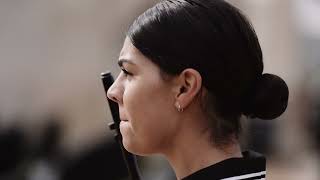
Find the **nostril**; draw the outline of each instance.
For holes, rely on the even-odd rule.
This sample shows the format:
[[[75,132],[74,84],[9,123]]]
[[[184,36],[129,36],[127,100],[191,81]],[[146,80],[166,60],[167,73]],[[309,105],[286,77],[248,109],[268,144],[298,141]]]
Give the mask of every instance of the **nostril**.
[[[115,99],[110,90],[108,90],[107,93],[107,98],[111,100],[115,101]]]
[[[120,83],[119,85],[118,78],[110,87],[107,92],[107,95],[108,99],[109,99],[117,103],[121,103],[123,92],[123,87]]]
[[[113,90],[111,88],[107,91],[107,95],[108,99],[109,99],[115,102],[118,102],[118,99],[117,99],[115,94]]]
[[[117,101],[116,97],[112,96],[108,98],[115,102],[117,102]]]

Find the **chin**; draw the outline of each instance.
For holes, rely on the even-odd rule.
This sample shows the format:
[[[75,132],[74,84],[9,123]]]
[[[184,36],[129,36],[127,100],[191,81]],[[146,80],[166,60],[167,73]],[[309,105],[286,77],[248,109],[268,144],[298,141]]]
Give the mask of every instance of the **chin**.
[[[124,148],[129,152],[140,156],[148,156],[156,153],[150,148],[150,146],[140,146],[136,143],[132,144],[131,142],[131,144],[126,142],[125,140],[123,143]]]

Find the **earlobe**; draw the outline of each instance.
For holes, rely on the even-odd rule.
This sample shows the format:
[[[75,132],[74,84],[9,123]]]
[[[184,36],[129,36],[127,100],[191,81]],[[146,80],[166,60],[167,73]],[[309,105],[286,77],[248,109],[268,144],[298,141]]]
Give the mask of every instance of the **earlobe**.
[[[183,106],[182,108],[179,102],[176,102],[175,105],[177,109],[178,112],[183,112]]]
[[[200,73],[194,69],[188,68],[189,69],[185,69],[179,76],[179,92],[176,97],[176,102],[178,102],[180,106],[181,109],[186,109],[187,106],[195,99],[197,94],[200,92],[202,84],[202,79]]]

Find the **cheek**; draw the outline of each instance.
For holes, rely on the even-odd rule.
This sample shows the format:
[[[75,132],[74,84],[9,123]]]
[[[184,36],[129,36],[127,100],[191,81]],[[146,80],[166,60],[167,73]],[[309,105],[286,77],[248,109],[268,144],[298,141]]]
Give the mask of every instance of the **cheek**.
[[[140,86],[135,86],[133,85],[127,88],[124,94],[123,99],[123,104],[130,122],[130,127],[127,128],[124,136],[129,135],[123,139],[129,144],[132,143],[137,146],[140,146],[134,149],[141,149],[135,151],[144,151],[144,153],[150,153],[156,151],[160,148],[161,144],[167,144],[167,142],[165,143],[173,133],[176,125],[175,125],[171,115],[174,108],[173,103],[169,102],[172,100],[166,96],[165,89],[155,88],[151,88],[156,86]]]
[[[172,104],[167,96],[164,88],[157,87],[157,85],[146,82],[144,83],[137,82],[132,84],[126,88],[124,94],[123,99],[124,107],[133,122],[137,121],[141,123],[148,123],[152,122],[152,119],[157,119],[165,114],[162,113],[170,108],[171,108]]]

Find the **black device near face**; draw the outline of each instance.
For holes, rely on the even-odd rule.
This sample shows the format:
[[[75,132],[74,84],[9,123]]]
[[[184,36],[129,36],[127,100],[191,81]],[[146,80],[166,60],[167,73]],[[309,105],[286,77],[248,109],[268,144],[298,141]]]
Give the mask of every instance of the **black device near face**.
[[[110,131],[111,130],[115,130],[115,138],[118,143],[120,147],[122,152],[123,158],[127,167],[131,180],[141,180],[141,176],[138,169],[136,155],[133,154],[127,151],[124,147],[122,143],[122,138],[119,127],[120,123],[119,110],[117,103],[107,98],[111,112],[113,120],[113,122],[109,124]],[[111,73],[112,72],[106,71],[108,72],[101,73],[101,77],[105,92],[107,94],[108,89],[110,88],[114,81],[114,79]]]

